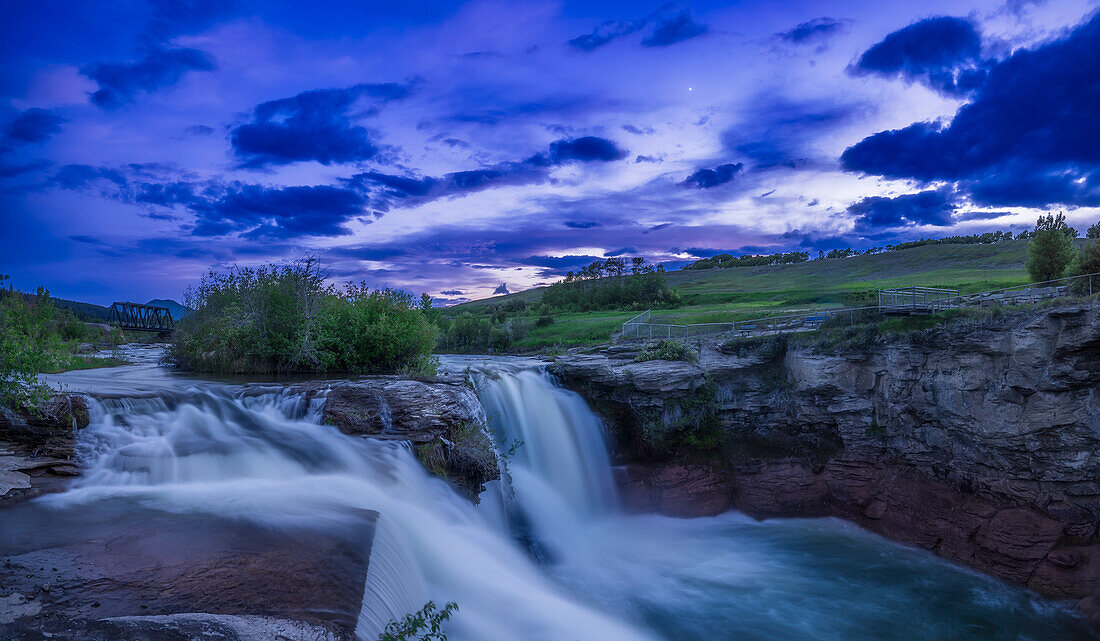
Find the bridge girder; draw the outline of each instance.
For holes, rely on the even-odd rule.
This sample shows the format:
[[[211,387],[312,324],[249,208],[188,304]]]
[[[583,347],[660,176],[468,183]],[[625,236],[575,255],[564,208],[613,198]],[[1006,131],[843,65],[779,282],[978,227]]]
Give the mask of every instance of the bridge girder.
[[[111,316],[110,321],[122,329],[127,330],[169,332],[175,330],[175,321],[172,317],[171,312],[168,308],[127,302],[114,302],[111,307]]]

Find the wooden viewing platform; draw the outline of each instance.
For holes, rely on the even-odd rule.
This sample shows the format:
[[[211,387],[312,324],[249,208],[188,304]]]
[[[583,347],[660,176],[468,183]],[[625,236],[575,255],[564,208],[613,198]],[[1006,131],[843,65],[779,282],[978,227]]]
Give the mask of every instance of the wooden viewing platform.
[[[933,315],[938,311],[960,308],[962,301],[958,290],[914,286],[908,287],[879,290],[879,311],[885,315],[905,316],[914,315]]]

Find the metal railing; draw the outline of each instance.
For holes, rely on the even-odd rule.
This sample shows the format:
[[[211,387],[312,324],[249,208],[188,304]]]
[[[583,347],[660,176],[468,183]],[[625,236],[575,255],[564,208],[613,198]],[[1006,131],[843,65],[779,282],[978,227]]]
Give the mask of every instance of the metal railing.
[[[921,314],[926,313],[935,314],[936,312],[959,307],[962,302],[958,290],[915,286],[889,289],[880,289],[878,293],[879,310],[887,314]]]
[[[735,333],[742,336],[758,334],[776,334],[795,331],[808,331],[818,329],[823,323],[836,317],[843,318],[846,314],[850,325],[854,325],[854,320],[858,312],[879,309],[875,306],[865,307],[849,308],[826,310],[816,310],[804,313],[775,316],[768,316],[736,322]]]
[[[717,335],[732,332],[734,323],[712,323],[678,324],[652,323],[652,310],[648,310],[622,324],[622,337],[631,339],[676,338],[687,338]]]
[[[977,305],[982,308],[995,305],[1009,305],[1029,304],[1070,295],[1070,283],[1083,282],[1080,293],[1090,296],[1100,293],[1100,272],[1092,273],[988,291],[966,296],[966,305]]]

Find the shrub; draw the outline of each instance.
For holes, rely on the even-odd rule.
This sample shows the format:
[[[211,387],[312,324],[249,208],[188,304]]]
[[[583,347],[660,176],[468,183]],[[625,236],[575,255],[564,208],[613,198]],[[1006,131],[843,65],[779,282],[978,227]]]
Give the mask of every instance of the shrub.
[[[420,611],[408,614],[400,621],[391,621],[379,637],[377,641],[446,641],[447,635],[442,629],[442,624],[449,619],[458,608],[457,604],[453,602],[447,603],[442,609],[438,609],[434,602],[429,601]]]
[[[695,362],[698,357],[698,352],[684,342],[673,340],[663,340],[643,348],[635,358],[635,362],[641,362],[655,360],[682,361]]]
[[[188,306],[195,310],[179,323],[166,359],[179,368],[217,373],[366,372],[394,371],[403,368],[422,368],[435,343],[436,330],[411,294],[388,289],[371,291],[364,285],[347,285],[342,291],[325,284],[325,274],[315,258],[306,258],[289,265],[238,269],[222,274],[211,271],[187,295]]]
[[[389,289],[369,291],[365,285],[348,285],[341,295],[328,296],[320,314],[319,344],[323,369],[352,372],[389,372],[404,368],[426,372],[426,362],[436,342],[437,330],[418,308],[415,299],[408,293]]]
[[[38,407],[49,395],[49,389],[37,379],[39,373],[56,370],[65,358],[63,345],[59,334],[52,330],[57,312],[47,291],[40,287],[36,296],[28,297],[12,289],[0,290],[0,403],[10,406],[26,405],[32,407]],[[0,276],[0,284],[8,278]]]
[[[1075,256],[1073,241],[1077,232],[1066,224],[1064,214],[1060,213],[1056,217],[1052,214],[1045,217],[1040,216],[1027,248],[1028,256],[1027,269],[1033,282],[1044,282],[1061,278]]]

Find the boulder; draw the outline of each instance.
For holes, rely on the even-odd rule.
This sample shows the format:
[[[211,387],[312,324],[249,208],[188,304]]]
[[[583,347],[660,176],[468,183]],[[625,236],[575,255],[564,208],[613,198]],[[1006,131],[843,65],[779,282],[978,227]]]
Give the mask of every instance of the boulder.
[[[229,639],[352,639],[360,613],[377,512],[342,513],[340,522],[271,528],[245,520],[200,513],[183,515],[143,510],[126,501],[97,503],[94,513],[57,510],[30,502],[9,508],[0,521],[0,556],[7,557],[0,567],[0,639],[60,639],[193,639],[220,635]]]
[[[61,394],[50,397],[38,408],[21,407],[14,410],[0,406],[0,508],[44,494],[63,490],[79,471],[74,460],[74,446],[77,432],[89,424],[87,400],[83,395]]]
[[[327,391],[322,420],[346,434],[379,439],[407,441],[412,444],[417,455],[428,471],[450,482],[458,491],[476,502],[486,482],[500,478],[497,458],[476,393],[464,382],[444,379],[416,380],[397,377],[369,377],[357,381],[337,384]]]

